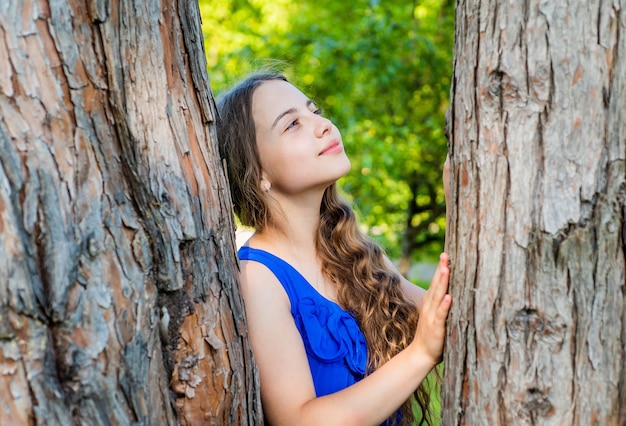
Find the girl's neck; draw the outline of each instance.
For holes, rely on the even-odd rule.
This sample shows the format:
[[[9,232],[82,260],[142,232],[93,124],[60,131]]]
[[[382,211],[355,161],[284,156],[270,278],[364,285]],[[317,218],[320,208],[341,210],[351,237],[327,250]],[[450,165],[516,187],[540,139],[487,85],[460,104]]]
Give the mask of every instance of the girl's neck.
[[[256,234],[255,239],[258,243],[276,252],[284,255],[302,257],[311,257],[316,258],[316,242],[320,221],[321,195],[313,198],[303,199],[296,199],[280,197],[276,193],[276,199],[278,208],[272,211],[272,221],[263,231]]]
[[[321,294],[328,299],[336,302],[336,290],[334,286],[324,275],[322,271],[322,262],[317,249],[317,238],[320,222],[321,195],[318,202],[304,202],[304,200],[280,203],[281,211],[272,211],[272,224],[267,226],[263,231],[255,234],[249,244],[253,247],[263,249],[276,255],[289,263]]]
[[[297,220],[281,221],[275,224],[267,226],[263,231],[255,234],[255,239],[257,243],[281,254],[290,254],[299,253],[308,256],[316,253],[316,236],[319,223],[319,218],[317,221],[301,219]]]

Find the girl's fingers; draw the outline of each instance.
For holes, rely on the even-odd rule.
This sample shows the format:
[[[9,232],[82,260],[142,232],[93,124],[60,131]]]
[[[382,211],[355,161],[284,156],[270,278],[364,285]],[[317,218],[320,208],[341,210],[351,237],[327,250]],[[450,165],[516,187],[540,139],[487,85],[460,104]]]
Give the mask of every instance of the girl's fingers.
[[[452,301],[452,297],[448,294],[445,294],[437,310],[436,316],[438,320],[443,321],[447,318]]]
[[[420,344],[424,346],[428,353],[432,358],[440,361],[445,337],[445,323],[451,306],[452,300],[451,296],[447,293],[448,287],[448,281],[450,273],[448,266],[448,255],[444,253],[440,256],[440,260],[429,289],[425,294],[416,332],[416,341]]]
[[[430,287],[434,301],[438,304],[447,292],[448,286],[449,273],[448,262],[448,256],[446,253],[442,253],[440,257],[440,261],[436,272]]]
[[[447,293],[449,276],[450,272],[448,266],[448,254],[442,253],[436,272],[431,283],[430,287],[425,296],[424,303],[424,307],[422,314],[425,319],[429,317],[438,322],[445,321],[452,301],[451,296]]]

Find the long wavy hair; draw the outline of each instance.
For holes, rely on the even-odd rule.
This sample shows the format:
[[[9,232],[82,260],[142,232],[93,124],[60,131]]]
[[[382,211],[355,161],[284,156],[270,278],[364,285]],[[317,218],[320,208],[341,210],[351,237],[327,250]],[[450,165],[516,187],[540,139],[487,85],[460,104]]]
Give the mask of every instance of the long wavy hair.
[[[320,210],[320,223],[316,239],[316,245],[322,264],[323,273],[336,285],[338,303],[356,318],[367,342],[368,351],[367,374],[377,369],[407,346],[414,336],[418,315],[415,305],[405,297],[400,284],[400,277],[390,268],[380,247],[359,230],[354,211],[338,194],[336,184],[332,184],[325,190]],[[218,97],[217,135],[221,157],[225,160],[235,212],[243,225],[262,231],[272,220],[266,197],[259,185],[262,170],[257,148],[255,125],[252,115],[252,98],[255,90],[266,81],[275,80],[288,81],[282,74],[258,73],[249,76],[238,84]],[[429,392],[421,384],[414,393],[401,407],[403,424],[431,425],[432,421]],[[388,423],[396,423],[399,416],[392,416]],[[419,405],[421,415],[416,416],[415,404]]]

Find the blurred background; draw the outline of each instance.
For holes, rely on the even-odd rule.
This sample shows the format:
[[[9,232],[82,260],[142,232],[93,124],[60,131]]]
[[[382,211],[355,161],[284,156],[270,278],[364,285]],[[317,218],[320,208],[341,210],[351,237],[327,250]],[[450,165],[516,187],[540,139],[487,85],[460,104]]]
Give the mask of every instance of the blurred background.
[[[423,286],[429,282],[444,242],[445,208],[441,174],[446,154],[445,114],[448,107],[452,64],[454,28],[454,2],[450,0],[381,1],[299,0],[200,0],[209,76],[215,97],[250,72],[267,68],[284,73],[290,80],[316,102],[341,131],[346,151],[352,162],[351,172],[339,182],[341,194],[354,206],[364,231],[380,243],[406,276]]]

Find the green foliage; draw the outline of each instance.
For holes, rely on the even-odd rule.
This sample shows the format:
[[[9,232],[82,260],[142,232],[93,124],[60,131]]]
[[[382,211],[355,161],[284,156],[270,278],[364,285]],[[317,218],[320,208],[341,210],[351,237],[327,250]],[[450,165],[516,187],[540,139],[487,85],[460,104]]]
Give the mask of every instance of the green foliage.
[[[218,93],[249,72],[264,67],[277,67],[319,104],[342,132],[345,146],[352,163],[352,170],[340,183],[344,195],[355,205],[365,230],[382,244],[392,257],[425,257],[441,251],[445,224],[441,172],[446,150],[444,130],[451,72],[453,32],[453,2],[445,0],[425,0],[418,2],[362,0],[343,2],[332,0],[211,0],[200,0],[209,70],[213,89]]]

